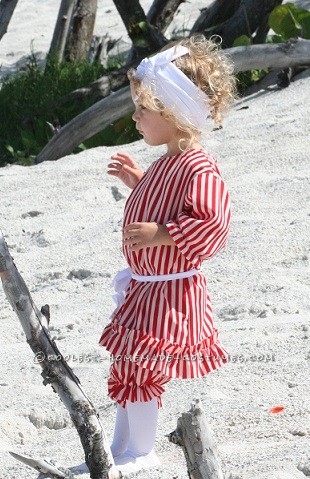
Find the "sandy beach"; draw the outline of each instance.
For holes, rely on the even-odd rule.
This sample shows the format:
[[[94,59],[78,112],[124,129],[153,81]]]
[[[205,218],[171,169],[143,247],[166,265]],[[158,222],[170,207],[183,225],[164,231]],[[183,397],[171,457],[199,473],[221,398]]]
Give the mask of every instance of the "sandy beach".
[[[160,416],[156,448],[163,464],[158,468],[133,475],[136,479],[184,479],[188,478],[182,449],[168,442],[166,435],[176,428],[178,416],[189,409],[192,399],[200,399],[218,447],[225,479],[304,479],[310,476],[310,414],[309,227],[309,156],[310,78],[307,70],[286,89],[263,90],[236,102],[221,130],[213,131],[211,122],[204,140],[205,148],[217,157],[220,170],[230,192],[232,204],[232,224],[229,244],[226,249],[203,266],[208,282],[220,337],[230,353],[229,363],[204,379],[185,381],[172,381],[168,384]],[[113,309],[110,287],[111,279],[125,264],[121,250],[121,231],[123,208],[130,190],[106,174],[109,157],[116,151],[116,147],[101,147],[32,167],[8,166],[0,169],[1,198],[0,227],[17,266],[24,278],[38,307],[48,303],[51,310],[51,331],[59,348],[80,380],[83,388],[98,410],[108,437],[112,436],[116,406],[107,396],[107,380],[110,361],[109,354],[98,345],[100,334]],[[79,466],[84,463],[83,451],[76,431],[65,408],[50,387],[42,385],[41,368],[26,342],[22,328],[0,288],[0,327],[1,347],[0,382],[0,478],[11,479],[38,478],[38,473],[15,460],[7,451],[14,451],[37,458],[51,458],[64,467],[70,468],[82,479],[90,478]],[[16,62],[28,54],[29,42],[34,38],[35,51],[47,52],[60,2],[32,0],[32,9],[27,8],[26,0],[20,0],[8,33],[0,43],[0,62],[3,73],[16,68]],[[129,153],[145,168],[165,150],[160,147],[146,147],[142,140],[119,148]],[[121,24],[113,4],[100,0],[97,31],[119,29]],[[204,2],[187,1],[178,15],[178,25],[194,16]],[[284,411],[273,415],[269,409],[276,406],[284,406]],[[151,2],[140,2],[146,9]]]

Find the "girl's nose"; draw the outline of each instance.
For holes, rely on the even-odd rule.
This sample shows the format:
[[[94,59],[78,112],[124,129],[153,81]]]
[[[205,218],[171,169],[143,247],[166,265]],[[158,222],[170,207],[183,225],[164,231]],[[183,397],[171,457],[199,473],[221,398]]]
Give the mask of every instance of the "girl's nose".
[[[138,114],[136,110],[135,111],[132,116],[132,118],[136,123],[138,119]]]

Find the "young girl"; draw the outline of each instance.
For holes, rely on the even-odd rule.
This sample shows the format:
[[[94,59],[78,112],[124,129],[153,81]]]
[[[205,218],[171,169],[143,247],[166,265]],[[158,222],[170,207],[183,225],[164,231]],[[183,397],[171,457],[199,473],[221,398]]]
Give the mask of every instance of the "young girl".
[[[212,312],[205,276],[200,272],[201,262],[212,257],[225,246],[229,230],[230,214],[229,197],[214,158],[201,147],[200,137],[209,116],[219,125],[222,121],[222,114],[234,99],[235,83],[232,66],[212,41],[208,41],[202,36],[195,36],[173,44],[158,54],[142,61],[137,68],[128,72],[135,109],[133,116],[136,127],[149,146],[166,144],[167,152],[154,161],[144,173],[130,156],[124,153],[113,154],[108,173],[122,180],[132,191],[125,206],[123,230],[123,252],[130,268],[117,275],[114,285],[119,301],[111,321],[103,331],[100,342],[114,357],[108,382],[109,395],[117,404],[116,424],[111,449],[116,463],[124,474],[160,464],[154,450],[158,413],[165,384],[172,378],[199,378],[227,362],[227,354],[213,325]]]

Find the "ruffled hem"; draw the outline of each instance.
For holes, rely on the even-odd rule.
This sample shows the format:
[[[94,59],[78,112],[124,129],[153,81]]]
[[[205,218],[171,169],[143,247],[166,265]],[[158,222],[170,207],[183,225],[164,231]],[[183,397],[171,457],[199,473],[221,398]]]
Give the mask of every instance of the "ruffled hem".
[[[156,397],[158,408],[162,408],[162,395],[165,390],[164,386],[170,379],[163,376],[158,378],[157,381],[150,384],[146,384],[142,386],[138,386],[137,384],[133,384],[125,385],[120,382],[118,378],[113,376],[113,373],[108,381],[108,394],[111,399],[114,400],[123,407],[125,407],[127,401],[134,402],[147,402]]]
[[[217,369],[227,362],[228,358],[228,353],[219,341],[217,328],[213,330],[213,335],[204,339],[193,346],[179,345],[164,339],[155,338],[146,333],[136,330],[131,330],[121,325],[114,320],[110,324],[106,326],[98,343],[105,347],[112,355],[114,360],[119,361],[132,361],[140,367],[159,372],[171,378],[197,378],[205,376],[212,371]]]

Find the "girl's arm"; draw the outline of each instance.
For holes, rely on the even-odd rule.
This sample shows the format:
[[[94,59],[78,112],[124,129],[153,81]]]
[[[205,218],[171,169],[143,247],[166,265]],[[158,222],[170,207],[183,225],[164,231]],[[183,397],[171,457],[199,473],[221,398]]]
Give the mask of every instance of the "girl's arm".
[[[188,260],[193,264],[212,257],[226,245],[230,222],[230,201],[226,187],[220,176],[209,172],[205,172],[197,175],[193,178],[186,194],[184,211],[180,212],[174,220],[168,221],[166,225],[159,225],[155,223],[133,223],[124,228],[124,244],[128,245],[134,252],[144,247],[163,245],[175,245]]]
[[[192,179],[185,197],[185,202],[183,210],[172,220],[166,224],[168,230],[180,252],[194,265],[204,260],[211,258],[224,248],[227,242],[230,225],[230,218],[231,216],[229,195],[225,184],[222,178],[217,174],[207,171],[198,174]]]
[[[148,247],[164,245],[176,245],[172,237],[169,233],[167,228],[165,225],[161,225],[155,222],[135,222],[137,223],[132,223],[126,226],[123,231],[123,241],[124,245],[128,246],[132,251],[137,251],[144,247]]]
[[[108,164],[108,174],[116,177],[122,181],[125,185],[132,189],[135,187],[140,180],[143,174],[143,172],[136,162],[132,158],[131,156],[125,153],[119,152],[110,157],[114,161]]]

